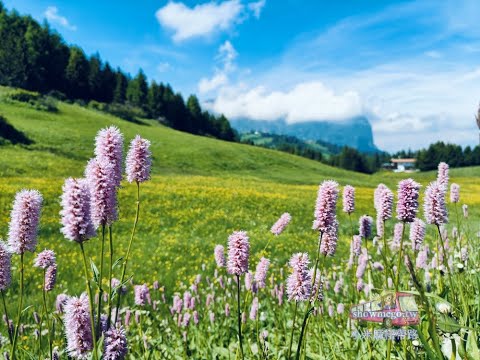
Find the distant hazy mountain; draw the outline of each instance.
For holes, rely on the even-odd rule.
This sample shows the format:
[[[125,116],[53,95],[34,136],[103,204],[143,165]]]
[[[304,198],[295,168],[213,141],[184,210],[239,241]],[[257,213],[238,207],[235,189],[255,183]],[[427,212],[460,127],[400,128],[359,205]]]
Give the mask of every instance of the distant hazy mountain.
[[[231,119],[230,121],[233,127],[241,133],[252,131],[258,131],[277,134],[287,135],[291,135],[303,140],[321,140],[330,143],[343,146],[346,145],[357,149],[363,152],[375,152],[379,150],[375,145],[371,126],[367,118],[363,117],[356,117],[349,120],[341,121],[313,121],[288,124],[284,120],[266,121],[243,119]]]

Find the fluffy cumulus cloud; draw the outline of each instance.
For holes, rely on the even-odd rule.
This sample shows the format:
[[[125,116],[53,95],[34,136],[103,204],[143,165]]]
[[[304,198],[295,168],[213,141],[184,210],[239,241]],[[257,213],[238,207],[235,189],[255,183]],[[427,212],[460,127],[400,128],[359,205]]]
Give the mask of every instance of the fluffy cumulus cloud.
[[[204,77],[199,81],[198,85],[198,89],[201,94],[211,93],[216,90],[222,87],[227,85],[229,82],[229,74],[233,72],[236,67],[234,62],[238,54],[233,46],[230,41],[227,40],[220,46],[217,53],[216,58],[218,65],[215,69],[214,75],[210,78]]]
[[[244,4],[239,0],[228,0],[221,2],[213,1],[197,5],[190,7],[181,2],[177,2],[171,1],[156,12],[156,17],[161,26],[172,31],[173,31],[173,40],[178,42],[197,37],[206,37],[218,32],[226,31],[231,28],[236,24],[243,22],[248,16],[252,15],[258,18],[265,4],[265,0]]]
[[[68,21],[66,17],[60,15],[57,7],[53,6],[48,6],[44,13],[45,18],[49,21],[49,22],[60,25],[65,28],[70,30],[75,31],[77,28]]]
[[[203,94],[211,92],[228,83],[228,78],[226,74],[222,72],[215,74],[213,77],[209,78],[203,78],[199,81],[198,88],[199,92]]]
[[[269,91],[264,87],[260,86],[250,89],[243,89],[235,87],[224,88],[210,105],[215,112],[222,113],[231,118],[247,118],[261,120],[269,120],[284,119],[289,123],[297,122],[328,119],[334,121],[347,119],[362,114],[362,103],[359,95],[355,92],[350,91],[342,93],[336,93],[321,82],[313,81],[298,84],[287,91]]]

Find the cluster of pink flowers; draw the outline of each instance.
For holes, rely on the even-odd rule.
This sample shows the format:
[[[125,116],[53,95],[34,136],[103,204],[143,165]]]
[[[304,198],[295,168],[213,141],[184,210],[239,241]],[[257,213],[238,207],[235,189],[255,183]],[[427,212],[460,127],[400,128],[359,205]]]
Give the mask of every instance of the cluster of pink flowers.
[[[338,183],[332,180],[327,180],[322,183],[319,187],[317,199],[315,207],[314,215],[315,219],[313,223],[313,229],[324,233],[328,231],[335,225],[336,217],[336,205],[339,191],[338,187]]]
[[[362,238],[360,235],[354,235],[351,244],[351,253],[356,256],[359,256],[361,252]]]
[[[327,256],[334,256],[336,251],[338,239],[338,222],[336,219],[333,224],[323,233],[320,236],[321,240],[320,249],[320,253]]]
[[[127,154],[126,163],[126,169],[127,179],[130,183],[136,181],[134,182],[142,183],[150,178],[151,158],[150,145],[150,141],[144,139],[137,135],[131,142],[129,150]]]
[[[291,215],[288,213],[284,213],[271,228],[270,232],[277,236],[281,234],[289,223],[290,223],[291,219]]]
[[[54,288],[56,281],[57,269],[55,253],[51,250],[44,250],[37,255],[34,262],[34,266],[45,270],[44,289],[46,291],[50,291]]]
[[[97,160],[101,163],[107,163],[112,165],[112,178],[111,180],[114,187],[119,187],[122,179],[122,168],[123,146],[123,136],[118,128],[114,126],[110,126],[110,127],[100,130],[95,139],[95,155]]]
[[[407,179],[399,182],[398,189],[397,216],[397,220],[404,222],[412,222],[415,218],[418,211],[418,203],[419,193],[421,185],[412,179]]]
[[[449,176],[449,168],[448,164],[444,162],[440,162],[438,166],[438,170],[437,181],[438,185],[442,192],[446,192],[448,188]]]
[[[152,304],[149,289],[146,283],[142,285],[138,285],[134,286],[135,300],[135,304],[139,306],[144,306],[147,304],[145,303]]]
[[[226,263],[224,251],[224,247],[221,245],[216,245],[214,251],[214,255],[216,263],[218,267],[225,267]]]
[[[444,224],[448,222],[448,214],[445,201],[445,193],[442,186],[437,182],[431,182],[427,187],[425,192],[425,196],[424,211],[425,218],[428,224],[440,225]]]
[[[454,183],[452,183],[450,189],[450,202],[453,203],[458,203],[460,200],[460,187],[458,184]]]
[[[37,244],[37,236],[39,224],[41,207],[43,199],[40,193],[36,190],[22,190],[16,194],[12,209],[8,235],[8,243],[10,250],[17,254],[22,254],[27,251],[34,252]]]
[[[267,273],[270,263],[269,259],[262,257],[257,265],[255,273],[255,281],[259,289],[260,288],[264,288],[266,279]]]
[[[355,188],[349,185],[344,186],[343,195],[343,212],[348,213],[346,214],[351,214],[354,212],[355,208]]]
[[[289,264],[292,269],[292,274],[288,277],[287,282],[287,293],[289,301],[304,301],[308,300],[311,294],[312,286],[312,276],[308,268],[309,262],[308,253],[298,253],[294,254],[290,260]]]
[[[426,227],[425,223],[421,220],[417,218],[416,218],[411,225],[410,230],[410,240],[412,245],[412,249],[415,250],[420,250],[422,244],[425,236],[426,231]]]
[[[364,215],[360,217],[359,222],[359,234],[362,238],[369,239],[372,233],[373,218],[367,215]]]
[[[122,326],[112,327],[105,332],[105,333],[103,360],[124,360],[128,352],[128,346],[126,334],[124,329]]]
[[[6,290],[9,286],[11,282],[11,254],[6,244],[2,241],[0,241],[0,290],[2,291]]]
[[[250,248],[249,237],[245,231],[237,231],[230,235],[228,239],[228,252],[227,271],[231,274],[239,276],[247,272],[248,271],[249,255]]]
[[[118,215],[117,210],[117,193],[115,171],[114,165],[104,158],[95,158],[90,160],[86,168],[85,175],[89,186],[91,201],[91,218],[96,228],[110,225],[117,220]]]
[[[67,350],[70,356],[80,359],[87,358],[88,355],[93,348],[93,336],[90,324],[91,322],[88,299],[87,294],[82,294],[79,298],[75,297],[70,297],[64,306],[64,322],[67,341]]]
[[[404,229],[404,224],[400,222],[397,222],[394,226],[394,231],[393,238],[390,244],[390,247],[392,251],[394,251],[399,250],[401,245],[401,241]]]
[[[91,217],[90,202],[90,192],[87,181],[84,179],[80,179],[68,178],[63,186],[63,192],[61,200],[62,209],[60,213],[62,226],[61,231],[67,239],[81,243],[82,242],[87,240],[95,235],[95,231]]]

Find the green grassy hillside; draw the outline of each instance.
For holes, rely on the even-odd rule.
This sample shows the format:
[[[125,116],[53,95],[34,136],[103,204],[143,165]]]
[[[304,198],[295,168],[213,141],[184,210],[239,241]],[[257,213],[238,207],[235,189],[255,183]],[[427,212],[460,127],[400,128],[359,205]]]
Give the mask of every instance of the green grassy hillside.
[[[310,229],[317,186],[324,179],[334,178],[342,185],[351,184],[357,187],[357,212],[353,221],[366,212],[373,215],[372,200],[374,187],[380,182],[384,182],[393,188],[405,174],[381,173],[371,176],[333,168],[317,162],[280,152],[182,133],[160,125],[153,120],[145,120],[142,126],[76,105],[59,103],[57,112],[53,113],[37,110],[24,104],[0,103],[0,113],[15,127],[35,142],[29,146],[10,145],[0,146],[0,236],[6,237],[11,205],[15,192],[24,187],[38,188],[45,197],[39,248],[52,247],[59,253],[60,270],[58,279],[65,284],[71,276],[80,277],[77,247],[65,241],[59,231],[59,198],[64,177],[82,176],[85,164],[93,154],[94,137],[99,129],[113,124],[119,127],[128,141],[137,133],[151,140],[154,158],[153,177],[142,189],[142,211],[132,267],[135,272],[135,280],[152,282],[155,278],[170,285],[181,280],[180,274],[196,274],[202,263],[211,264],[213,246],[217,243],[225,243],[229,233],[240,228],[251,233],[253,250],[259,250],[271,238],[268,229],[280,214],[286,211],[291,213],[294,220],[282,240],[274,240],[271,256],[274,262],[283,265],[293,251],[315,251],[316,238]],[[126,183],[120,192],[120,220],[115,226],[117,254],[123,255],[134,214],[134,187]],[[451,171],[452,180],[461,184],[463,199],[472,206],[480,203],[479,167]],[[425,185],[436,176],[432,172],[412,175]],[[340,213],[342,236],[349,234],[349,224],[346,218]],[[98,240],[92,240],[86,249],[93,255],[97,253]],[[346,240],[339,250],[345,252],[347,248]]]
[[[110,125],[117,125],[128,140],[138,133],[152,141],[152,149],[154,156],[154,174],[224,175],[231,176],[253,177],[292,183],[315,183],[323,177],[351,178],[351,173],[299,157],[246,145],[231,143],[209,138],[196,136],[176,131],[161,125],[157,121],[145,120],[143,125],[139,125],[79,106],[63,103],[58,104],[59,111],[55,113],[40,111],[23,104],[0,103],[0,113],[18,130],[22,131],[35,143],[28,146],[2,146],[2,156],[0,160],[0,175],[4,177],[24,175],[53,177],[58,176],[80,176],[85,163],[93,154],[92,149],[94,137],[98,129]],[[367,177],[360,174],[354,181],[365,181]]]

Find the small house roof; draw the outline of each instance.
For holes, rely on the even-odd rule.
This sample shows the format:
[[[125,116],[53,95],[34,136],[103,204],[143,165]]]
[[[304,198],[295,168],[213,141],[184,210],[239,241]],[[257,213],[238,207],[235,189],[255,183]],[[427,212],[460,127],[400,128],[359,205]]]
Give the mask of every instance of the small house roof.
[[[416,159],[414,158],[407,158],[403,159],[391,159],[391,162],[394,163],[415,163],[416,161]]]

